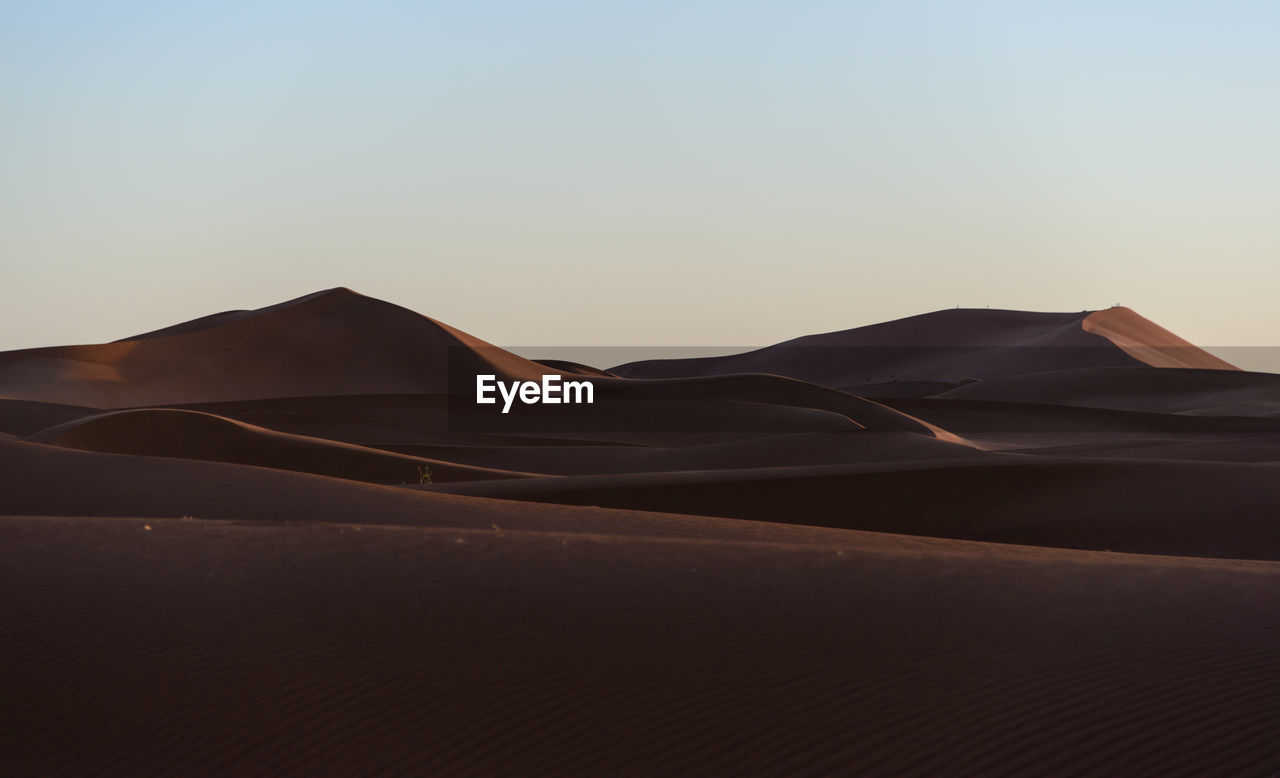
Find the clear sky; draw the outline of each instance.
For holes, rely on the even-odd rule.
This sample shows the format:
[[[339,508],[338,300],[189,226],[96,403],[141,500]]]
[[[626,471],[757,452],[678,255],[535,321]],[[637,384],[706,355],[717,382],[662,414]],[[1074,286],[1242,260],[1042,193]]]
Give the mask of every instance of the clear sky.
[[[1197,343],[1212,346],[1280,346],[1280,3],[1259,1],[1003,2],[750,2],[745,0],[590,2],[65,2],[0,3],[0,349],[115,339],[219,310],[257,307],[339,284],[416,309],[502,345],[757,345],[954,306],[1074,311],[1123,303]]]

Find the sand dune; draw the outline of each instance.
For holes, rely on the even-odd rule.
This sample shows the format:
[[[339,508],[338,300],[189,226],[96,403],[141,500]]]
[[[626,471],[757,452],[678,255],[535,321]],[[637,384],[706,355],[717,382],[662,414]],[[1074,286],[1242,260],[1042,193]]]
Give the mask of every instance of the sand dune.
[[[247,467],[223,463],[78,451],[25,441],[0,439],[0,466],[12,479],[0,496],[0,516],[80,516],[205,519],[228,519],[247,522],[369,525],[444,528],[462,530],[558,532],[677,538],[699,538],[772,543],[864,542],[835,530],[695,516],[469,498],[397,486],[373,484],[272,468]],[[877,542],[916,549],[924,539],[877,537]]]
[[[578,446],[545,446],[529,441],[522,445],[457,445],[391,446],[391,450],[493,468],[562,475],[728,469],[884,461],[909,461],[927,459],[950,459],[982,456],[983,451],[973,446],[908,432],[897,431],[868,433],[857,430],[753,436],[725,442],[675,446],[646,445]]]
[[[1155,367],[1237,370],[1235,366],[1205,351],[1123,306],[1093,312],[1082,321],[1081,326],[1087,332],[1101,336],[1144,364]]]
[[[34,401],[18,400],[0,397],[0,431],[17,436],[24,436],[38,431],[42,429],[72,420],[101,413],[101,409]]]
[[[1019,453],[1044,453],[1058,455],[1085,455],[1099,457],[1134,459],[1179,459],[1221,462],[1280,462],[1280,435],[1241,435],[1217,439],[1202,439],[1207,436],[1159,438],[1137,438],[1130,440],[1109,439],[1099,443],[1032,449],[1020,448]]]
[[[1280,669],[1274,659],[1280,578],[1274,565],[964,546],[893,550],[849,543],[790,545],[565,534],[178,521],[137,520],[0,518],[6,695],[0,741],[9,768],[21,774],[118,774],[677,775],[1145,775],[1264,774],[1274,766]]]
[[[519,414],[502,415],[475,405],[472,398],[440,395],[372,395],[284,398],[223,403],[201,403],[178,406],[297,434],[376,446],[447,445],[513,439],[530,443],[588,443],[634,445],[683,445],[802,432],[869,430],[879,432],[901,431],[956,441],[947,431],[878,402],[782,377],[758,375],[648,381],[595,380],[597,402],[591,406],[547,406],[522,408]]]
[[[738,356],[597,366],[523,358],[407,309],[338,288],[259,309],[220,312],[110,343],[0,353],[0,773],[19,775],[1266,775],[1276,771],[1280,558],[1280,378],[1236,370],[1124,307],[1080,314],[958,309],[799,339]],[[470,396],[477,372],[528,381],[550,372],[592,383],[592,405],[522,405],[506,416]]]
[[[1198,369],[1082,368],[1024,375],[973,383],[943,391],[933,396],[946,398],[1040,403],[1173,413],[1224,416],[1280,416],[1280,377],[1274,374]]]
[[[1157,437],[1184,439],[1191,436],[1214,440],[1257,434],[1262,435],[1280,433],[1280,419],[1269,417],[1236,416],[1218,417],[1173,413],[1160,413],[1037,403],[987,401],[945,398],[883,398],[881,402],[952,431],[972,444],[987,447],[998,444],[1041,446],[1051,441],[1069,440],[1072,436],[1122,442]]]
[[[714,516],[984,541],[1138,553],[1280,560],[1280,523],[1271,521],[1280,498],[1280,468],[1269,464],[1132,460],[1123,462],[1065,458],[993,456],[988,458],[949,460],[572,477],[449,485],[431,488],[455,494]]]
[[[1235,368],[1150,322],[1125,307],[1105,311],[1073,313],[1031,313],[1019,311],[962,309],[946,310],[855,329],[798,338],[755,351],[724,357],[636,362],[611,368],[611,372],[634,379],[751,372],[773,373],[868,395],[858,388],[886,384],[952,383],[1082,367],[1161,366]],[[893,394],[880,387],[878,394]]]
[[[256,311],[220,315],[115,343],[22,350],[0,354],[0,394],[17,399],[116,408],[300,396],[446,392],[451,358],[458,360],[457,370],[486,371],[510,380],[531,378],[546,372],[543,368],[439,322],[394,305],[358,295],[346,289],[334,289]]]
[[[28,440],[81,450],[215,461],[299,471],[350,479],[383,483],[416,483],[421,481],[423,468],[430,468],[430,476],[438,482],[517,477],[521,474],[393,453],[345,443],[278,432],[206,413],[171,409],[145,409],[113,412],[67,422],[28,436]]]

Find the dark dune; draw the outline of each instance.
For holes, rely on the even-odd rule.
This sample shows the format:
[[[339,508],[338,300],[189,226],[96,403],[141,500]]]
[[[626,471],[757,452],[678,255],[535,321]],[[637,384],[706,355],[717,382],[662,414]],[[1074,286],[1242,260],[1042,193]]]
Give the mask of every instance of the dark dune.
[[[34,401],[18,400],[0,397],[0,431],[19,437],[31,434],[40,430],[69,421],[101,413],[101,409]]]
[[[950,382],[934,381],[893,381],[878,383],[869,383],[846,387],[842,387],[842,391],[861,396],[872,397],[925,397],[939,395],[949,390],[961,387],[977,381],[979,379],[970,379],[965,381]]]
[[[147,409],[115,412],[79,419],[52,427],[28,437],[30,441],[89,451],[193,459],[277,468],[379,483],[418,483],[421,468],[429,467],[434,480],[444,482],[513,477],[523,475],[388,452],[350,444],[274,431],[213,415],[194,411],[170,409]]]
[[[1125,307],[1105,311],[1058,314],[1000,310],[954,309],[838,332],[803,337],[747,353],[722,357],[637,362],[610,368],[617,375],[633,378],[661,378],[739,373],[774,373],[841,389],[888,383],[959,382],[1081,367],[1116,367],[1149,365],[1228,369],[1236,368],[1175,336]]]
[[[397,486],[380,485],[277,469],[170,458],[84,452],[17,440],[0,440],[0,469],[11,478],[0,496],[0,516],[79,516],[208,519],[231,519],[247,522],[372,525],[446,528],[462,530],[564,532],[722,539],[758,542],[838,542],[847,536],[827,528],[740,521],[699,516],[611,510],[602,508],[510,502],[442,494]],[[918,546],[921,539],[893,538],[880,541]]]
[[[948,544],[917,548],[846,541],[800,544],[390,527],[15,517],[0,520],[5,709],[0,746],[17,774],[346,775],[1265,775],[1278,757],[1280,666],[1274,659],[1280,579],[1276,565]]]
[[[460,359],[458,368],[523,379],[539,376],[544,368],[412,311],[337,288],[257,311],[224,315],[114,343],[22,350],[0,354],[0,394],[13,398],[112,408],[322,395],[446,392],[450,359]]]
[[[1280,378],[1239,371],[1124,307],[1076,314],[956,309],[802,339],[731,357],[634,363],[605,371],[565,360],[528,360],[406,309],[338,288],[259,309],[221,312],[112,343],[0,353],[0,775],[145,775],[1268,775],[1280,769],[1280,663],[1272,656],[1280,631]],[[513,382],[551,374],[592,384],[593,405],[479,407],[471,395],[478,372]]]
[[[1280,522],[1273,521],[1280,501],[1280,467],[1267,464],[1130,460],[1125,462],[994,455],[972,459],[594,476],[474,483],[434,487],[435,491],[484,497],[728,517],[778,523],[801,523],[851,529],[996,542],[1137,553],[1280,560]]]
[[[598,399],[594,405],[569,407],[531,406],[506,416],[476,405],[469,396],[453,402],[444,394],[297,397],[220,403],[194,403],[174,407],[206,412],[273,429],[366,445],[403,446],[464,443],[497,438],[548,441],[594,441],[598,443],[679,445],[765,435],[847,430],[902,431],[950,440],[954,439],[944,430],[872,400],[779,376],[747,375],[637,382],[601,379],[593,381]]]
[[[1177,433],[1218,431],[1261,432],[1280,429],[1277,420],[1246,418],[1205,419],[1177,414],[1056,405],[1049,403],[972,400],[963,398],[939,397],[935,398],[879,398],[881,403],[947,426],[960,434],[1017,433],[1032,435],[1054,433],[1101,433],[1119,435],[1139,433]]]
[[[1280,462],[1280,436],[1272,435],[1244,435],[1228,437],[1224,439],[1206,439],[1202,436],[1187,438],[1139,438],[1124,440],[1109,438],[1097,443],[1087,443],[1070,446],[1046,447],[1034,449],[1020,448],[1017,453],[1072,455],[1133,459],[1179,459],[1218,462]]]
[[[1229,416],[1280,416],[1280,376],[1264,373],[1195,369],[1083,368],[1030,374],[972,383],[933,394],[939,398],[1038,403],[1200,415]]]
[[[873,432],[845,431],[756,436],[726,442],[676,446],[645,446],[623,445],[594,447],[519,445],[493,446],[404,446],[391,448],[399,452],[493,468],[562,475],[728,469],[884,461],[908,461],[982,456],[983,452],[975,447],[908,432]]]

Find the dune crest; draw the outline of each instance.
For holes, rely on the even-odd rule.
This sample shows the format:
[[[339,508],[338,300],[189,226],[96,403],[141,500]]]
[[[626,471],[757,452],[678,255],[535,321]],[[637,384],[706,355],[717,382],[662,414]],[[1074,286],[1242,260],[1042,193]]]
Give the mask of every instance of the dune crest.
[[[1152,367],[1239,370],[1239,368],[1198,347],[1124,306],[1089,313],[1081,325],[1083,330],[1105,338],[1134,358]]]

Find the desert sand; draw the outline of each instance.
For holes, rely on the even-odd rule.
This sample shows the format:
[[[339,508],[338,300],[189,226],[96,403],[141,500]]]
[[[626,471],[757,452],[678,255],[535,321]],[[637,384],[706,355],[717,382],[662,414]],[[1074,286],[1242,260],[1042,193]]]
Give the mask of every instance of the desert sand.
[[[0,352],[0,701],[0,762],[6,775],[1272,775],[1280,769],[1280,376],[1242,371],[1125,308],[1067,313],[955,309],[799,339],[735,356],[594,366],[519,356],[408,309],[337,288],[258,310],[217,313],[115,342]],[[593,405],[517,407],[506,417],[466,395],[477,373],[528,381],[550,372],[594,383]]]

